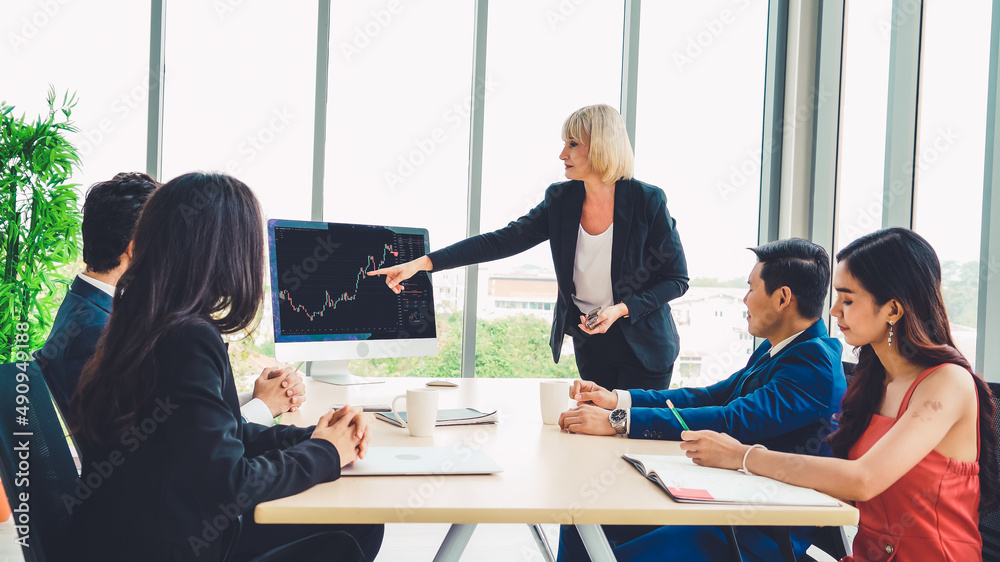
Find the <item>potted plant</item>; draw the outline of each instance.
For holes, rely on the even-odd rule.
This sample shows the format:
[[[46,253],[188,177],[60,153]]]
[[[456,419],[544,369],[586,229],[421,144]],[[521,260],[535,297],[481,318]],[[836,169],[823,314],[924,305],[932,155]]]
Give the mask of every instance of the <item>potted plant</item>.
[[[79,166],[78,152],[65,137],[76,130],[69,118],[76,101],[75,95],[65,94],[58,105],[54,88],[50,87],[47,97],[48,114],[29,122],[13,115],[14,107],[0,101],[0,267],[0,362],[22,361],[29,359],[19,351],[29,352],[41,347],[50,329],[56,307],[65,291],[56,287],[66,283],[66,278],[58,271],[60,267],[77,261],[80,249],[79,235],[82,219],[78,204],[78,184],[68,183],[74,166]]]

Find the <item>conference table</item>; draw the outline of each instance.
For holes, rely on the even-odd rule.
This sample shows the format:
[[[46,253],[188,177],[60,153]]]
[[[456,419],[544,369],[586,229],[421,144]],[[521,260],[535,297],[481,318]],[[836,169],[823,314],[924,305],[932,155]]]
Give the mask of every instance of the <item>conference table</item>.
[[[487,475],[403,476],[346,477],[318,485],[296,495],[259,504],[255,512],[256,521],[263,524],[453,523],[434,561],[457,561],[478,523],[575,524],[593,561],[615,561],[600,525],[682,525],[837,526],[858,524],[858,511],[844,502],[838,507],[792,507],[677,503],[620,457],[623,453],[671,455],[682,454],[677,442],[570,434],[541,421],[538,379],[511,378],[507,379],[454,378],[457,388],[439,388],[439,409],[468,408],[499,412],[499,423],[437,427],[431,437],[410,437],[408,430],[380,421],[373,422],[371,446],[445,446],[457,452],[482,450],[503,468],[502,473]],[[379,384],[337,386],[305,379],[307,400],[298,412],[283,414],[281,423],[309,427],[334,404],[386,405],[409,388],[425,387],[428,378],[383,378]],[[538,527],[533,527],[536,540],[545,555],[548,547]]]

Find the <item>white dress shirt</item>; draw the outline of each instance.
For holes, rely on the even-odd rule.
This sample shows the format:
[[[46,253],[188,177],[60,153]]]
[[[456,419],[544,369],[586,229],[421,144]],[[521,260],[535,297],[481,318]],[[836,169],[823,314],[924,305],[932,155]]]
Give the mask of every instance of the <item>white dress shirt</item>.
[[[89,276],[85,272],[81,272],[77,277],[86,282],[99,289],[114,298],[115,286],[109,284]]]
[[[253,397],[252,391],[239,393],[239,401],[241,405],[241,415],[246,421],[263,425],[270,426],[274,425],[274,419],[268,406],[261,400]]]

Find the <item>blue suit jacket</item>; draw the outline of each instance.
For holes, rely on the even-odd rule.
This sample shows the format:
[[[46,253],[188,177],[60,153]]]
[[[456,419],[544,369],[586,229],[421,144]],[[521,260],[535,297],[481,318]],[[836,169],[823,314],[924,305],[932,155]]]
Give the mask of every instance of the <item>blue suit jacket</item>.
[[[56,402],[64,413],[68,412],[68,405],[77,385],[83,366],[92,357],[101,333],[109,318],[112,306],[112,297],[78,276],[73,282],[59,309],[48,338],[36,358]]]
[[[824,321],[818,320],[773,357],[769,356],[770,342],[765,342],[756,349],[745,367],[727,379],[709,387],[656,391],[631,390],[632,403],[629,437],[679,440],[682,428],[664,403],[669,398],[692,430],[708,429],[729,434],[744,443],[760,443],[774,451],[830,455],[830,450],[824,438],[833,430],[831,417],[839,411],[846,384],[841,361],[842,346],[838,339],[829,337]]]
[[[615,182],[611,275],[613,298],[616,303],[624,301],[630,312],[630,318],[618,320],[626,340],[643,366],[652,371],[664,372],[673,364],[679,352],[679,340],[668,302],[687,292],[688,280],[686,261],[674,220],[667,210],[665,193],[657,187],[632,179]],[[527,250],[545,241],[549,241],[559,290],[549,339],[555,363],[559,360],[575,287],[573,277],[578,235],[586,191],[582,181],[569,181],[550,185],[542,202],[525,215],[501,229],[466,239],[430,254],[435,271],[505,258]],[[575,317],[570,320],[574,325],[579,320]]]

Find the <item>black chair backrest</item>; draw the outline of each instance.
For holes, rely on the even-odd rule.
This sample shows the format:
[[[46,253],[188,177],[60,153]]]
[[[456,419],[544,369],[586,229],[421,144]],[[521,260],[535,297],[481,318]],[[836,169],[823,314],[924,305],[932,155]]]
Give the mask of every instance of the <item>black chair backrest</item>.
[[[1000,510],[987,514],[980,514],[980,530],[983,541],[983,561],[1000,561]],[[989,382],[992,393],[995,412],[993,423],[995,429],[1000,434],[1000,383]],[[991,461],[1000,464],[1000,450],[998,450],[998,458]]]
[[[27,544],[21,543],[25,562],[57,562],[74,559],[70,529],[71,513],[64,503],[64,497],[75,498],[78,473],[46,383],[36,363],[0,364],[0,470],[0,479],[12,509],[15,526],[26,525],[28,530]],[[28,507],[27,513],[18,511],[22,503]],[[26,503],[21,501],[21,494],[28,494]],[[28,367],[23,372],[18,365]]]
[[[848,388],[849,387],[854,376],[855,371],[858,363],[843,361],[842,364]]]

